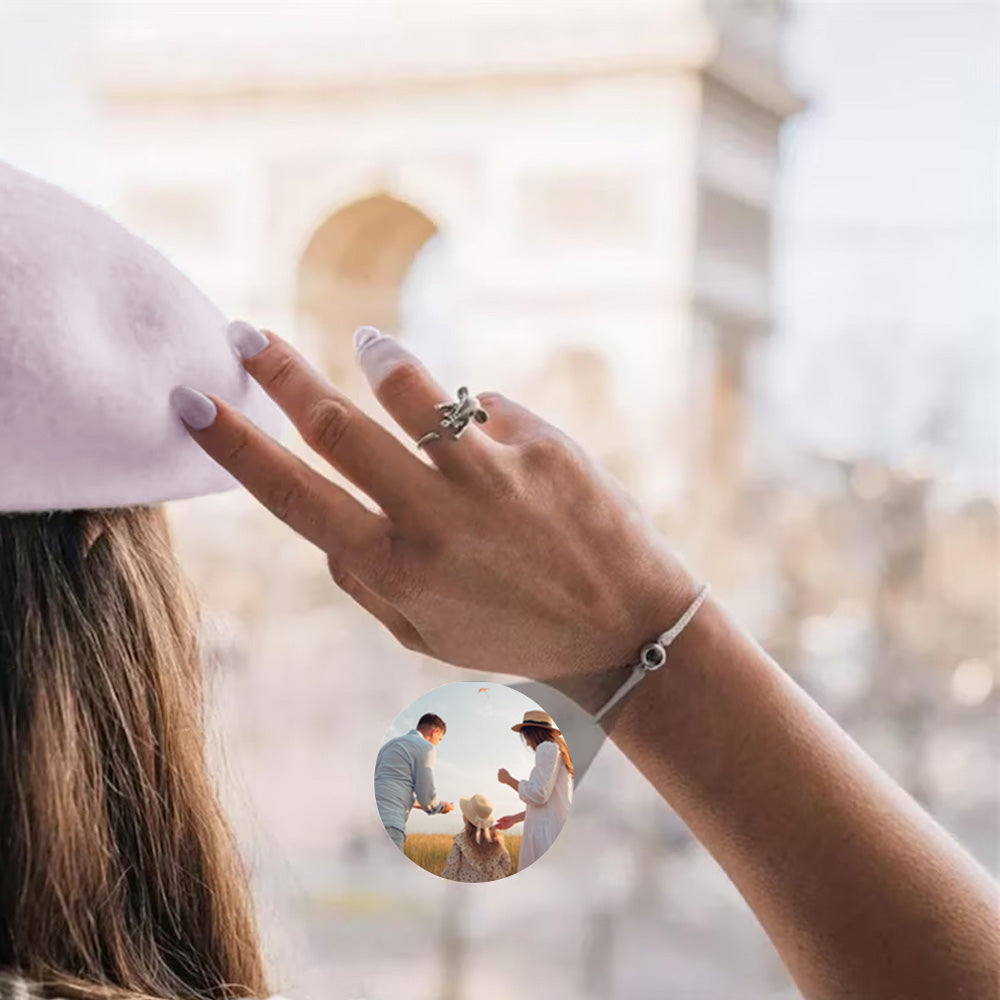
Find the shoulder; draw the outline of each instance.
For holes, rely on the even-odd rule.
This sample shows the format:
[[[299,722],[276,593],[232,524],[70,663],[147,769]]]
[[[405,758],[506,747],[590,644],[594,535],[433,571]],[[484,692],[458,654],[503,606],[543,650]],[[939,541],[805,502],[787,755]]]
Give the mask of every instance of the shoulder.
[[[548,741],[541,744],[536,751],[536,760],[551,761],[560,758],[560,751],[558,745],[554,742]]]
[[[425,754],[427,750],[433,751],[433,746],[415,731],[411,731],[396,738],[392,742],[411,753],[421,756]]]

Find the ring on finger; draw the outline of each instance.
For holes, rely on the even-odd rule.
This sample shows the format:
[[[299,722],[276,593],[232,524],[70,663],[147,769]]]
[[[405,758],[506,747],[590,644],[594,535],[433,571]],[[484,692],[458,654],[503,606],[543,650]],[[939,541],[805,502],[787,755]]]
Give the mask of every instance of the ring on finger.
[[[430,430],[417,440],[417,448],[423,448],[427,444],[447,436],[454,440],[459,439],[471,423],[485,423],[489,416],[477,397],[470,394],[467,387],[463,386],[458,389],[457,400],[436,404],[435,409],[440,415],[439,424],[440,430]]]

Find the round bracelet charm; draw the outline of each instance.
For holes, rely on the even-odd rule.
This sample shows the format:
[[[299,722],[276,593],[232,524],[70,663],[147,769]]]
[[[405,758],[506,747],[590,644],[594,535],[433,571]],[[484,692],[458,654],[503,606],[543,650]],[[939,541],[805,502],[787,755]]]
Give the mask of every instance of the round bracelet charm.
[[[644,645],[640,652],[640,663],[643,668],[648,671],[655,670],[663,666],[666,659],[666,651],[663,645],[657,641],[653,641]]]

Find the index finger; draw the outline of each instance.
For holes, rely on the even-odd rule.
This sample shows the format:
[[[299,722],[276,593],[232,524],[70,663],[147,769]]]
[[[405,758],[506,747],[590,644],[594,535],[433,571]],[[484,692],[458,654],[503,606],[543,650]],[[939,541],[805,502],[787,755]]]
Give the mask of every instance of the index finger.
[[[427,496],[438,487],[440,478],[434,471],[412,454],[394,434],[370,417],[307,361],[291,344],[272,332],[255,331],[267,345],[241,357],[245,369],[289,417],[309,446],[373,499],[390,517],[411,508],[415,498]]]
[[[344,490],[324,477],[258,428],[240,412],[223,401],[183,386],[172,393],[172,402],[196,443],[276,516],[299,534],[330,555],[356,565],[363,549],[384,533],[385,519],[370,511]]]

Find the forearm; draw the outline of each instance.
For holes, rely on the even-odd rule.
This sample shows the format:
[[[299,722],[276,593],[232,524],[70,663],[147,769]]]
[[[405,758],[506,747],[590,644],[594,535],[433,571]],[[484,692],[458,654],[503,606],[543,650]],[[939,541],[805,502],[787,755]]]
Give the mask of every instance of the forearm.
[[[213,417],[188,425],[195,440],[289,525],[324,550],[335,583],[378,619],[410,650],[488,673],[510,667],[549,684],[567,670],[590,675],[635,654],[635,645],[673,621],[693,595],[675,561],[631,500],[566,437],[527,410],[494,393],[481,394],[473,411],[479,423],[462,441],[425,441],[431,462],[415,456],[312,369],[281,338],[257,334],[243,364],[286,412],[318,454],[370,497],[379,514],[268,438],[230,405],[204,397]],[[671,649],[667,665],[628,697],[610,725],[613,738],[672,804],[740,887],[808,997],[913,999],[993,996],[997,936],[994,888],[978,866],[876,768],[826,716],[709,602]],[[423,435],[431,409],[444,392],[402,346],[365,328],[358,338],[359,359],[383,405],[412,436]]]
[[[762,923],[805,996],[812,998],[970,998],[996,995],[1000,948],[996,888],[985,872],[730,620],[715,602],[709,601],[670,650],[666,667],[648,676],[609,722],[609,735],[657,788],[734,881]],[[591,710],[605,697],[609,680],[591,696]]]
[[[415,799],[415,806],[422,809],[426,814],[434,814],[441,811],[443,805],[436,792],[433,775],[428,768],[418,772],[415,781],[414,795]]]

